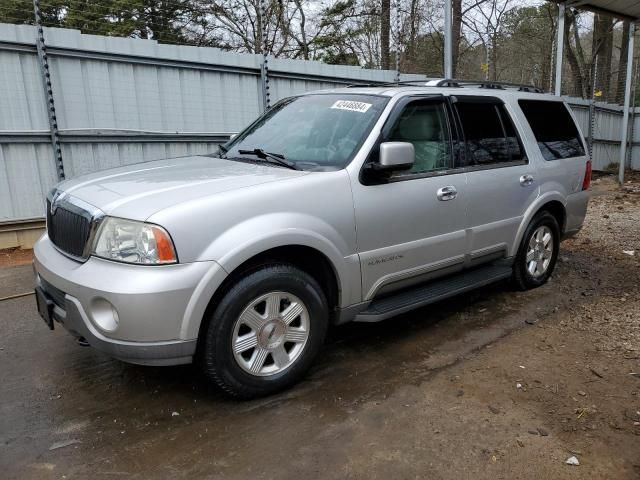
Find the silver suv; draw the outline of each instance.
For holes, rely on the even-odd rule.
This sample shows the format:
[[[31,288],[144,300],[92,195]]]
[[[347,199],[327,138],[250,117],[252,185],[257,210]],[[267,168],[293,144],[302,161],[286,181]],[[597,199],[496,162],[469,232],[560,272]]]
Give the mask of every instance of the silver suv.
[[[273,393],[299,380],[319,352],[329,325],[352,321],[375,322],[508,277],[519,290],[545,284],[555,267],[560,240],[580,230],[586,213],[591,169],[583,138],[568,107],[561,100],[526,87],[444,81],[417,84],[348,88],[299,95],[279,102],[214,154],[148,162],[84,176],[60,184],[47,197],[47,233],[34,245],[38,310],[51,329],[57,322],[82,341],[122,361],[151,365],[172,365],[198,361],[210,379],[232,395],[245,398]]]

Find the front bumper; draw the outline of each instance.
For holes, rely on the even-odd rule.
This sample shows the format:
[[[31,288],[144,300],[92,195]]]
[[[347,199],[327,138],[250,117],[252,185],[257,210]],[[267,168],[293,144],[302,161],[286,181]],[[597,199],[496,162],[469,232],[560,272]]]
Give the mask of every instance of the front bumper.
[[[199,314],[199,309],[192,307],[203,302],[196,297],[196,292],[202,293],[202,280],[211,277],[211,271],[222,270],[215,262],[198,262],[187,264],[159,266],[144,266],[123,264],[92,257],[83,264],[68,258],[59,252],[45,235],[34,245],[34,268],[36,272],[36,283],[54,303],[52,311],[53,320],[77,337],[84,337],[90,345],[111,356],[127,362],[152,365],[166,365],[190,363],[195,352],[197,340],[192,329],[185,329],[185,324],[195,321],[199,324],[201,318],[190,318]]]
[[[80,303],[76,298],[66,295],[64,308],[54,304],[52,315],[54,320],[65,328],[74,336],[78,338],[82,337],[93,347],[114,358],[130,363],[149,365],[174,365],[191,363],[196,350],[196,340],[184,341],[144,342],[129,342],[111,339],[103,335],[93,327]]]

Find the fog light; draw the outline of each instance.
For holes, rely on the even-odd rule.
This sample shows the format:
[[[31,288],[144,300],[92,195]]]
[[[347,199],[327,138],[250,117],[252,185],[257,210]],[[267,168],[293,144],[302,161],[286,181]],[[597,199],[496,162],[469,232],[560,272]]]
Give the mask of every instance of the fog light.
[[[91,309],[92,317],[97,326],[103,330],[111,332],[117,329],[119,323],[119,319],[117,311],[113,305],[110,302],[103,298],[94,298],[91,303]]]

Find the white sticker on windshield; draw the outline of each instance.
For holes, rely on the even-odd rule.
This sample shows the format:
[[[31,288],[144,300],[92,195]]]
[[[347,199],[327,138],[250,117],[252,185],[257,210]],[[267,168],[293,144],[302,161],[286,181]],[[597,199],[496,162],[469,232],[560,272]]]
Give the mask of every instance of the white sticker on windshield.
[[[353,111],[363,113],[367,112],[372,105],[373,104],[368,103],[346,100],[338,100],[329,108],[336,109],[346,110]]]

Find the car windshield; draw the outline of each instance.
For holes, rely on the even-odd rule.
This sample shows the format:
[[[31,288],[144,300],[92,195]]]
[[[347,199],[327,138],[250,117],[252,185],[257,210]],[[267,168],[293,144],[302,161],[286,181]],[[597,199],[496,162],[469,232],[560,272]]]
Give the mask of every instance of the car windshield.
[[[315,94],[288,98],[279,102],[224,147],[225,157],[230,159],[244,158],[254,160],[274,160],[249,152],[258,149],[269,154],[281,156],[297,168],[305,170],[334,170],[343,168],[350,162],[384,108],[389,98],[379,96],[351,94]]]

